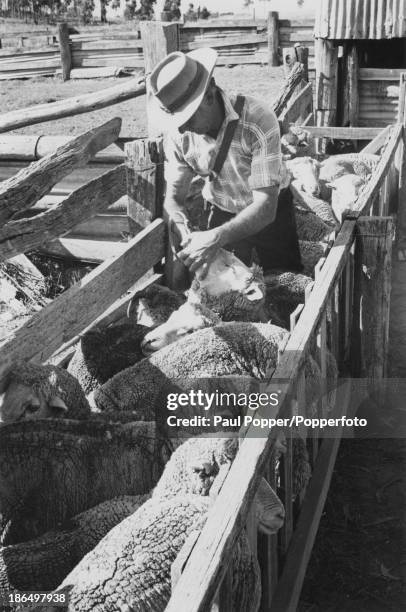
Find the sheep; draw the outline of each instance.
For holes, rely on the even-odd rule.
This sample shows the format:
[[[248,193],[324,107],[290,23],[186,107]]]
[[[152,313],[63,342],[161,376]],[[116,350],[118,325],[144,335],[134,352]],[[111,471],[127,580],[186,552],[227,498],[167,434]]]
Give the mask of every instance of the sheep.
[[[235,436],[222,438],[202,436],[190,438],[177,448],[166,465],[158,483],[152,493],[152,500],[167,499],[181,495],[189,494],[204,495],[216,495],[220,486],[228,472],[229,466],[236,456],[238,449],[238,440]],[[274,521],[284,518],[284,508],[267,482],[262,478],[256,495],[255,510],[259,530],[263,533],[271,534],[275,526]]]
[[[109,423],[95,418],[87,421],[59,420],[45,420],[10,424],[0,429],[0,514],[1,544],[8,545],[31,539],[55,527],[60,523],[99,503],[120,495],[135,495],[147,493],[155,484],[173,448],[170,440],[161,434],[156,424],[145,422]]]
[[[270,368],[275,367],[279,347],[287,338],[286,330],[270,324],[235,322],[230,322],[203,329],[182,338],[174,344],[166,347],[115,376],[97,390],[94,397],[97,407],[101,410],[134,410],[139,418],[162,420],[165,416],[164,409],[168,393],[175,392],[193,387],[203,390],[216,386],[225,390],[229,376],[236,377],[233,382],[237,385],[247,385],[247,377],[262,379],[268,374]],[[193,411],[188,407],[185,416],[192,416]],[[197,407],[195,414],[201,413],[201,408]],[[177,414],[183,410],[179,407]]]
[[[320,163],[316,160],[308,156],[304,157],[300,157],[285,161],[287,168],[292,175],[294,180],[297,185],[299,190],[303,191],[310,195],[315,197],[319,195],[319,185],[318,180]]]
[[[329,238],[333,230],[332,226],[321,219],[315,212],[297,205],[295,208],[295,216],[297,233],[299,240],[316,241],[327,241]]]
[[[122,496],[103,502],[92,508],[66,521],[56,528],[38,537],[28,541],[0,548],[0,598],[15,589],[26,591],[50,591],[57,588],[60,583],[85,555],[115,526],[125,518],[134,512],[150,497],[149,493],[144,495],[130,496]]]
[[[115,374],[139,361],[143,356],[141,342],[149,328],[132,322],[127,322],[110,326],[106,328],[96,327],[88,331],[82,336],[74,354],[68,366],[68,370],[79,382],[85,393],[88,394],[105,382]]]
[[[17,421],[47,418],[64,418],[85,419],[90,415],[90,408],[83,391],[76,379],[62,368],[50,365],[39,365],[31,363],[15,362],[7,371],[1,383],[0,390],[0,426]]]
[[[314,142],[310,133],[299,126],[291,125],[286,133],[281,136],[281,149],[285,159],[291,159],[291,157],[308,156],[310,151],[314,153]]]
[[[210,498],[190,494],[159,501],[149,500],[134,513],[110,531],[92,551],[88,553],[60,585],[55,593],[66,593],[69,603],[65,609],[71,612],[106,612],[116,610],[136,610],[144,612],[163,612],[171,596],[171,566],[190,535],[200,533],[205,523],[212,503]],[[231,609],[243,612],[253,612],[258,610],[260,595],[260,577],[258,565],[249,548],[247,537],[244,532],[237,544],[230,568],[233,576],[232,585],[233,596]]]
[[[266,303],[267,307],[272,308],[278,315],[279,320],[282,322],[281,326],[288,329],[290,324],[290,315],[296,308],[300,304],[305,302],[305,292],[311,288],[313,281],[311,277],[301,273],[297,273],[289,271],[271,270],[264,277],[266,289]]]
[[[224,478],[237,452],[238,443],[236,439],[219,440],[214,438],[188,439],[172,456],[150,500],[111,531],[81,562],[65,579],[57,591],[69,594],[69,611],[126,609],[158,612],[164,610],[170,596],[170,586],[171,566],[189,536],[197,535],[203,527],[218,490],[215,485],[217,478]],[[259,568],[250,550],[247,536],[243,531],[235,547],[231,565],[232,577],[233,609],[243,611],[258,610],[260,596]],[[257,513],[266,533],[275,533],[283,524],[284,510],[279,499],[267,483],[261,482],[255,504],[262,507]],[[197,463],[197,469],[209,477],[203,488],[196,486],[194,459]]]
[[[186,296],[182,293],[174,291],[164,286],[154,284],[135,294],[128,305],[127,314],[128,318],[133,322],[148,327],[152,327],[164,323],[172,313],[178,309],[186,300]]]
[[[294,200],[295,206],[303,207],[314,213],[328,225],[331,226],[332,230],[338,227],[337,219],[336,219],[332,210],[331,205],[328,201],[315,197],[303,191],[299,181],[295,180],[291,182],[290,187]]]
[[[347,174],[349,175],[342,176],[333,181],[331,185],[333,191],[332,196],[332,209],[336,217],[341,224],[345,210],[351,210],[353,206],[364,186],[366,184],[364,179],[360,176],[353,174]]]
[[[216,256],[209,266],[203,279],[198,269],[186,296],[162,287],[151,287],[142,293],[135,295],[129,308],[129,317],[139,323],[151,327],[165,323],[169,316],[181,306],[186,300],[192,303],[202,304],[217,314],[223,321],[238,320],[261,320],[264,300],[264,287],[262,273],[258,266],[248,267],[232,253],[224,249],[219,249]]]
[[[299,246],[303,268],[303,274],[306,276],[314,276],[314,270],[315,266],[320,259],[320,258],[324,256],[327,249],[326,243],[322,242],[317,242],[305,241],[301,240],[303,241],[299,241]]]
[[[319,179],[321,192],[323,199],[327,199],[331,200],[332,194],[332,183],[342,176],[349,175],[357,175],[365,181],[367,181],[376,165],[379,158],[374,155],[351,154],[349,155],[342,155],[332,156],[322,162],[320,166],[320,172]]]
[[[185,335],[192,333],[200,329],[221,323],[220,317],[210,309],[198,303],[192,303],[187,300],[179,309],[172,313],[166,322],[147,333],[144,338],[141,345],[143,354],[147,356]]]

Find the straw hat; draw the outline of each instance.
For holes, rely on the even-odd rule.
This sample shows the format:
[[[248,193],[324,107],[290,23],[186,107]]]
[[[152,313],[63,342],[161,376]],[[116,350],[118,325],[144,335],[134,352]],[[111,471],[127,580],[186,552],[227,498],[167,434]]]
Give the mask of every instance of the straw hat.
[[[155,66],[149,77],[149,88],[148,104],[152,120],[162,124],[166,128],[178,128],[189,120],[201,104],[211,78],[217,59],[217,52],[210,48],[200,48],[189,53],[175,52],[169,54]]]

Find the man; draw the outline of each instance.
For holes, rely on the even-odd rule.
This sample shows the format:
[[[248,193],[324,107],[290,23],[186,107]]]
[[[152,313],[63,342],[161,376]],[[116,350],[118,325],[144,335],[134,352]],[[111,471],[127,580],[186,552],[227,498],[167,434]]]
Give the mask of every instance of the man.
[[[263,103],[251,97],[243,98],[241,113],[235,112],[235,101],[216,85],[212,75],[218,54],[212,49],[204,48],[185,54],[178,52],[171,53],[155,67],[149,78],[149,102],[151,114],[168,132],[165,147],[167,162],[165,171],[167,189],[164,206],[169,218],[177,228],[182,248],[177,254],[180,261],[192,272],[203,266],[202,273],[221,246],[230,249],[246,263],[250,263],[254,246],[263,270],[279,268],[298,271],[302,270],[292,202],[281,157],[279,125],[273,112]],[[204,197],[211,207],[208,230],[189,233],[185,222],[185,202],[191,181],[196,174],[205,177]],[[235,122],[229,146],[222,167],[217,173],[213,171],[230,123]]]

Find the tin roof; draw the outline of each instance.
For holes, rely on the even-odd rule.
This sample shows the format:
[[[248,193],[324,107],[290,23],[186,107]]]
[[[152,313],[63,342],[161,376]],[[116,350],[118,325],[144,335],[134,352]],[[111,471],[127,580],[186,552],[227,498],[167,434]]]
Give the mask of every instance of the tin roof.
[[[315,37],[333,39],[381,39],[406,37],[406,0],[318,0],[315,24]]]

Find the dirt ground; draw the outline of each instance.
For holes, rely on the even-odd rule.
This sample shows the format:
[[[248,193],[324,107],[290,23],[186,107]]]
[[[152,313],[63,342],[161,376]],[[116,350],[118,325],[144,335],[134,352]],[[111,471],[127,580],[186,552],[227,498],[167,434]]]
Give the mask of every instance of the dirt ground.
[[[19,109],[36,104],[42,104],[89,93],[117,85],[124,80],[115,78],[75,80],[62,82],[60,78],[43,77],[29,80],[0,81],[0,108],[2,113]],[[120,116],[123,121],[121,135],[139,137],[146,136],[146,120],[145,95],[141,97],[96,111],[22,128],[10,133],[56,135],[69,134],[76,135],[100,124],[116,116]],[[233,91],[248,95],[255,95],[271,103],[278,93],[283,79],[283,69],[256,65],[248,66],[222,67],[216,68],[214,75],[218,84],[229,92]]]
[[[329,493],[305,581],[299,608],[299,612],[397,612],[404,608],[405,597],[402,588],[406,575],[404,481],[406,458],[406,446],[404,440],[384,440],[363,438],[342,441]],[[58,79],[42,78],[29,81],[0,82],[0,106],[2,113],[38,103],[50,102],[116,85],[118,79],[103,79],[62,82]],[[24,128],[15,132],[26,134],[78,134],[115,116],[123,117],[122,136],[146,136],[145,99],[141,98],[90,113]],[[259,96],[271,103],[278,93],[283,77],[282,69],[256,66],[238,66],[231,68],[217,68],[214,74],[218,84],[228,90]]]

